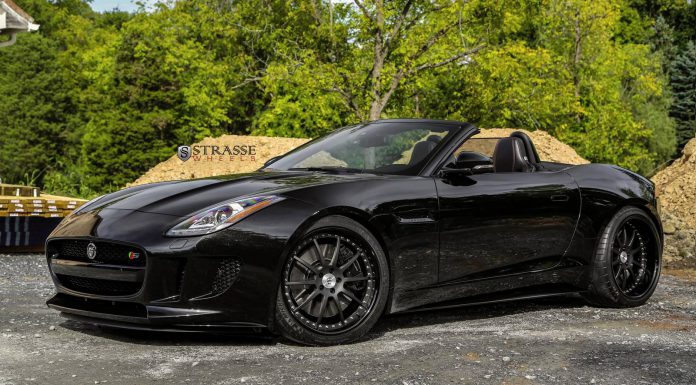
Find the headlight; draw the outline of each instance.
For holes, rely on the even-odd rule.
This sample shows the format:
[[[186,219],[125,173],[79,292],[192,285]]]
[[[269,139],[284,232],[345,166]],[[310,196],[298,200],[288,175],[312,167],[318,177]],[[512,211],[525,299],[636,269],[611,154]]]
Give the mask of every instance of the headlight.
[[[215,207],[204,210],[197,214],[171,228],[166,234],[168,236],[177,237],[203,235],[218,231],[228,227],[255,212],[284,199],[284,198],[276,196],[261,196],[241,199],[225,203]]]

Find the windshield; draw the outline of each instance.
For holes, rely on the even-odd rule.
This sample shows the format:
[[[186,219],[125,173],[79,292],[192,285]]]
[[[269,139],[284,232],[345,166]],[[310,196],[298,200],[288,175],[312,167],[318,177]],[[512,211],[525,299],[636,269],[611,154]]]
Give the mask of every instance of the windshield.
[[[439,147],[440,142],[454,133],[458,126],[441,124],[414,122],[387,122],[345,127],[308,143],[266,166],[264,170],[297,170],[351,172],[363,172],[406,175],[416,175],[435,153]]]

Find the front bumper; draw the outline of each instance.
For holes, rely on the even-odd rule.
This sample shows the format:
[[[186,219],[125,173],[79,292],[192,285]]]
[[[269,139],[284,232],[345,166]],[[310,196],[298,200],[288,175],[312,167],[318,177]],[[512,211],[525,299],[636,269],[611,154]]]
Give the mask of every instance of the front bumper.
[[[187,238],[167,238],[162,235],[171,224],[180,220],[167,215],[118,210],[103,210],[98,213],[86,213],[60,225],[47,241],[47,260],[57,293],[46,304],[74,319],[97,324],[134,329],[159,330],[200,330],[272,328],[280,269],[287,244],[299,225],[299,219],[281,222],[267,211],[262,211],[230,228],[206,236]],[[292,214],[299,203],[287,199],[277,205],[286,205],[285,212]],[[86,257],[89,242],[97,245],[97,257],[92,260]],[[140,263],[129,262],[126,258],[131,252],[139,254]],[[109,250],[103,258],[101,250]]]
[[[59,293],[47,301],[48,307],[60,311],[64,317],[77,321],[118,328],[134,330],[192,332],[235,332],[240,331],[259,332],[265,329],[267,325],[250,322],[237,322],[225,320],[224,312],[218,310],[188,309],[160,306],[146,306],[135,303],[88,299]],[[218,320],[211,322],[212,318]]]
[[[65,313],[80,317],[89,322],[103,324],[107,321],[114,323],[140,325],[139,328],[171,328],[182,329],[198,327],[265,327],[268,323],[270,286],[260,285],[252,278],[258,269],[244,257],[233,255],[210,255],[200,252],[195,245],[190,249],[168,254],[160,254],[144,251],[146,262],[141,266],[134,266],[126,262],[112,261],[105,263],[98,261],[81,260],[80,256],[57,254],[55,245],[63,243],[96,244],[101,247],[112,242],[99,238],[61,238],[49,240],[47,247],[47,259],[57,294],[47,302],[47,306]]]

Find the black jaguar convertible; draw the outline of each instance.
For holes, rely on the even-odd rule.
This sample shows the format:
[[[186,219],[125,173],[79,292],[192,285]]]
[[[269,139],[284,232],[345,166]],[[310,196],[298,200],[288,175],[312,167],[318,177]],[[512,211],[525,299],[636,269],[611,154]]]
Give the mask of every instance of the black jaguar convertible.
[[[521,132],[495,139],[477,137],[478,129],[468,123],[428,120],[382,120],[339,129],[270,161],[256,173],[157,183],[129,188],[92,200],[63,221],[46,242],[47,261],[58,293],[47,304],[70,318],[106,326],[150,330],[213,331],[268,330],[301,343],[317,345],[345,343],[364,336],[383,314],[560,295],[580,295],[596,306],[625,307],[642,305],[652,295],[660,274],[663,239],[653,182],[618,166],[597,164],[571,165],[542,161],[529,137]]]

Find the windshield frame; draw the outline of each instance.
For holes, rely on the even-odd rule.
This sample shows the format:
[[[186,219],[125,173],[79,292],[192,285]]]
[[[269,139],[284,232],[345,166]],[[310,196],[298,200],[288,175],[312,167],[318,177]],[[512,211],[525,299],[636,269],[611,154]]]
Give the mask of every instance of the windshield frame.
[[[362,169],[359,173],[364,173],[384,175],[421,176],[430,173],[425,171],[430,169],[433,163],[441,160],[443,153],[448,153],[453,141],[459,141],[463,134],[469,132],[473,126],[467,123],[454,121],[419,119],[389,119],[387,120],[381,120],[342,127],[324,135],[309,141],[275,159],[270,163],[263,166],[259,171],[272,172],[298,172],[305,171],[298,167],[291,167],[280,169],[272,167],[273,165],[319,142],[340,134],[347,130],[363,130],[369,126],[384,125],[419,125],[424,128],[432,127],[441,129],[443,131],[448,131],[444,137],[426,157],[416,170],[412,169],[407,172],[385,172],[377,170],[367,169]],[[335,171],[341,168],[327,167],[327,172]],[[347,168],[347,173],[358,173],[353,169]],[[323,167],[316,167],[316,171]]]

